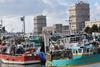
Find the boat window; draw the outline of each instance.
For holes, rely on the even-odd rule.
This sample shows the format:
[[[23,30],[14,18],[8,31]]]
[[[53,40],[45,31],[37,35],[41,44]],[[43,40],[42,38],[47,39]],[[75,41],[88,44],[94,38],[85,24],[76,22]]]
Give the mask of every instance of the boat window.
[[[78,53],[77,49],[76,51],[76,55]]]
[[[30,44],[31,47],[33,47],[33,44]]]
[[[75,49],[74,51],[73,49],[73,53],[76,53]]]
[[[30,43],[26,44],[29,46],[27,47],[30,47]]]
[[[29,47],[28,43],[27,46],[28,47]]]
[[[82,53],[82,49],[78,49],[78,52],[81,53]]]
[[[91,51],[88,49],[84,49],[83,52],[85,53],[89,53]]]
[[[7,48],[3,48],[2,51],[4,54],[7,50]]]
[[[93,49],[88,50],[91,52],[93,52]]]
[[[25,49],[27,46],[28,45],[25,45]]]
[[[89,51],[89,49],[87,49],[87,54]]]
[[[22,46],[25,48],[25,45]]]
[[[83,53],[87,53],[87,50],[85,49],[83,49]]]

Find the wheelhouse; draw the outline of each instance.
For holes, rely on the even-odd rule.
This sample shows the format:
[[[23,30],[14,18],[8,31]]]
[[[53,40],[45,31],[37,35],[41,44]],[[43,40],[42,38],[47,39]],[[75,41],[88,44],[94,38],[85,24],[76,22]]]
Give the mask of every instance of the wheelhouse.
[[[79,45],[71,47],[73,55],[88,55],[96,53],[96,51],[95,47],[91,44],[86,44],[83,46],[79,46]]]

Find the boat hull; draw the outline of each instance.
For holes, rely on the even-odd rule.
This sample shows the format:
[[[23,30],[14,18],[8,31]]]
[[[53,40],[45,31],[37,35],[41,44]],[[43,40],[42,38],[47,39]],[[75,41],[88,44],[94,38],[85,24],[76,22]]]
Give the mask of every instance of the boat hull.
[[[2,63],[9,64],[23,64],[21,65],[30,64],[40,64],[41,60],[40,62],[40,59],[38,55],[34,56],[30,55],[32,56],[14,56],[8,55],[0,54],[0,60]]]
[[[90,55],[78,56],[74,56],[73,59],[69,59],[65,58],[66,59],[55,60],[49,61],[47,62],[47,66],[78,66],[90,64],[96,63],[100,62],[100,54],[96,54],[94,55]]]
[[[40,61],[39,60],[29,61],[22,61],[24,62],[19,61],[15,61],[3,60],[2,58],[1,62],[5,64],[17,64],[21,65],[32,64],[40,64]]]

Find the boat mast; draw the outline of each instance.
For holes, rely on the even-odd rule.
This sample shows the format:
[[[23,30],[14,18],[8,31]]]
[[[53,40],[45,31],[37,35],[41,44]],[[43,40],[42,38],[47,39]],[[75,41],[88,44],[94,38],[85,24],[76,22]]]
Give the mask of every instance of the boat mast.
[[[25,35],[25,16],[23,16],[24,19],[23,23],[23,27],[24,33]]]
[[[22,31],[25,36],[25,16],[24,16],[22,17],[21,18],[22,23],[23,21],[23,25],[22,28],[23,26],[23,31]]]
[[[50,34],[46,31],[44,31],[44,44],[45,52],[46,54],[47,50],[46,51],[47,47],[49,47],[49,42]]]
[[[2,39],[2,28],[3,20],[1,18],[0,23],[0,30],[1,28],[0,35],[0,39]]]
[[[3,20],[1,18],[1,27],[3,24]]]

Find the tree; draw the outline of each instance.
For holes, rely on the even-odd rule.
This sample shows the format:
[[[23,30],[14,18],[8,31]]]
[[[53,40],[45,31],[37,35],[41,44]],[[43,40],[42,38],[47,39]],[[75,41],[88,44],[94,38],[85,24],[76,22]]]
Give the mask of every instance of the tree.
[[[89,34],[91,34],[91,28],[90,27],[86,27],[84,31]]]
[[[93,33],[94,32],[98,32],[98,26],[94,24],[91,29]]]

